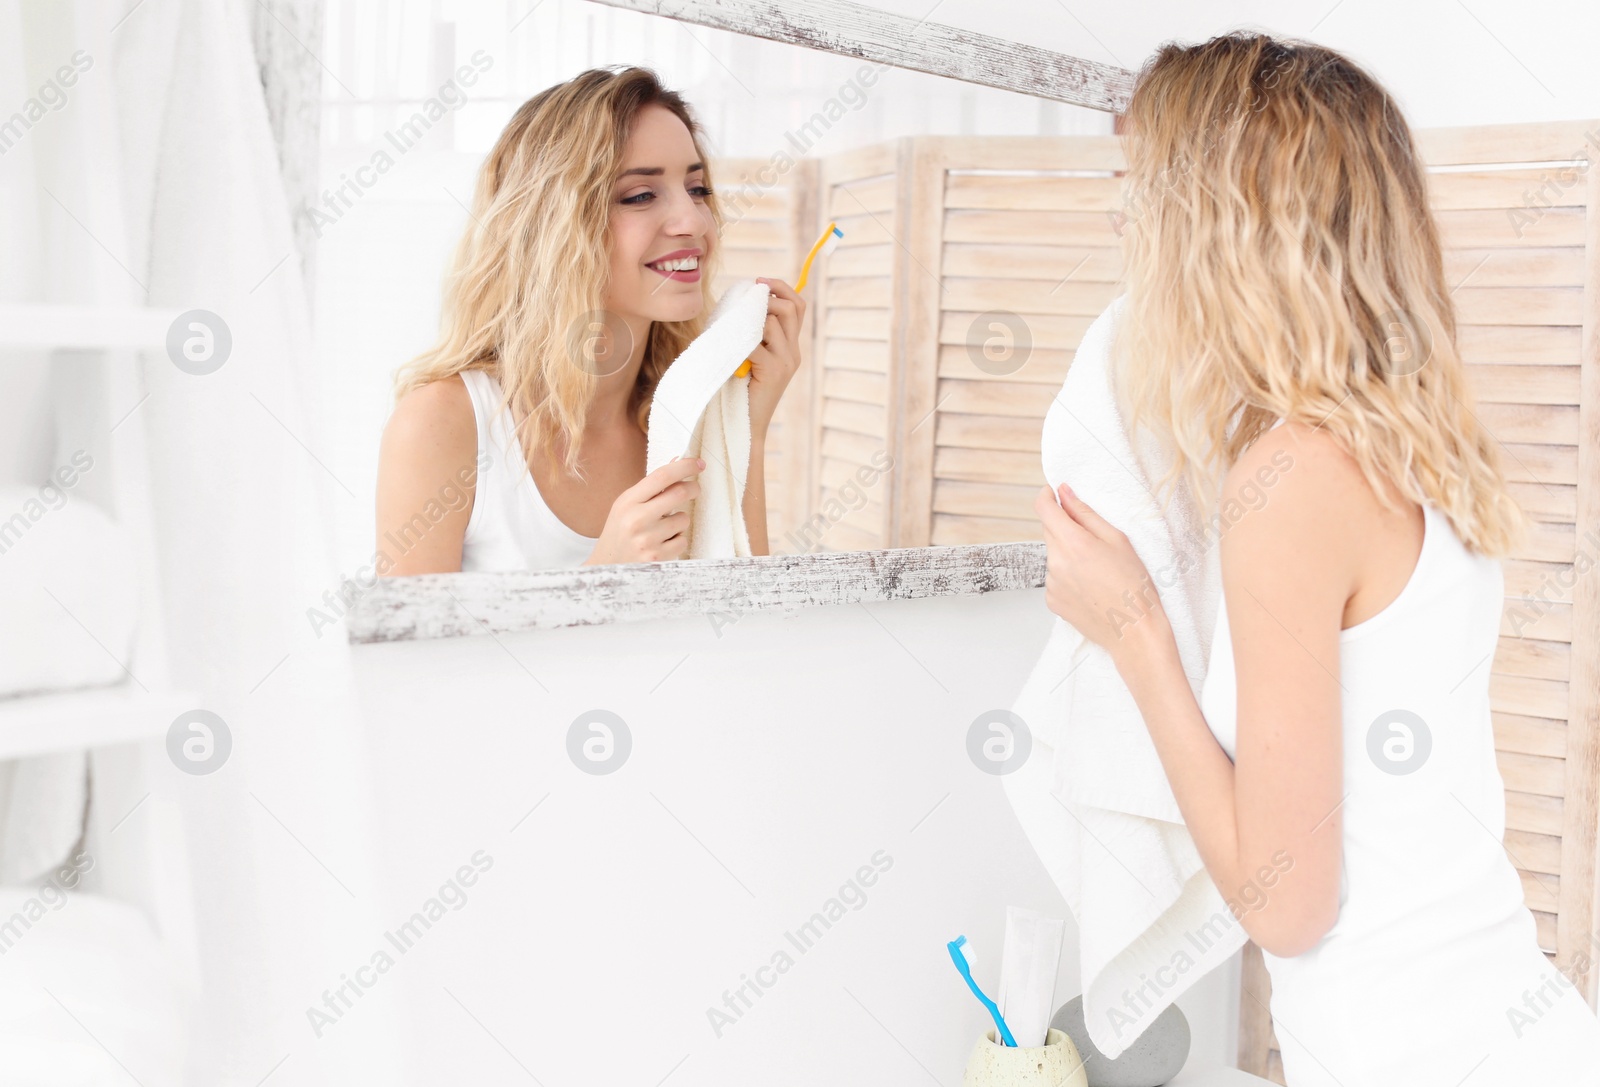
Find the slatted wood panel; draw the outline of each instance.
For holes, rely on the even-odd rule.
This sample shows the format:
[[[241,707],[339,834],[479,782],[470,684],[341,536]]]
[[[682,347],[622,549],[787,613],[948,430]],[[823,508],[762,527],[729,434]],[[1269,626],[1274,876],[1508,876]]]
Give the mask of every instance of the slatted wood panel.
[[[1537,523],[1528,546],[1504,563],[1507,600],[1490,686],[1496,746],[1507,798],[1504,849],[1519,871],[1542,949],[1596,1006],[1596,911],[1597,791],[1600,785],[1600,388],[1600,168],[1583,172],[1551,163],[1572,162],[1591,132],[1590,160],[1600,161],[1600,122],[1440,130],[1420,134],[1460,324],[1458,342],[1469,368],[1480,418],[1501,443],[1517,500]],[[1281,1056],[1269,1017],[1270,982],[1258,950],[1251,946],[1244,958],[1239,1067],[1283,1084]]]
[[[894,285],[903,279],[904,200],[900,193],[906,144],[901,141],[831,156],[821,162],[819,231],[829,221],[836,222],[845,235],[834,252],[814,265],[811,282],[816,289],[811,308],[815,340],[809,402],[812,422],[811,483],[804,519],[790,535],[772,542],[775,552],[844,551],[889,547],[892,482],[890,424],[891,384],[895,376],[897,305]]]
[[[817,160],[801,160],[781,171],[769,159],[723,159],[712,162],[714,183],[725,218],[721,260],[712,290],[718,298],[732,279],[776,276],[794,285],[803,259],[820,228],[816,225],[819,166]],[[767,435],[764,465],[769,544],[774,552],[785,549],[778,544],[804,519],[810,481],[809,383],[812,349],[809,317],[801,345],[802,365],[775,414]]]
[[[906,484],[901,494],[899,545],[942,545],[1043,539],[1031,505],[1044,479],[1039,457],[1041,422],[1090,323],[1121,290],[1122,256],[1111,214],[1120,204],[1121,181],[1110,173],[1123,163],[1116,137],[918,140],[914,252],[940,275],[913,275],[904,443]]]

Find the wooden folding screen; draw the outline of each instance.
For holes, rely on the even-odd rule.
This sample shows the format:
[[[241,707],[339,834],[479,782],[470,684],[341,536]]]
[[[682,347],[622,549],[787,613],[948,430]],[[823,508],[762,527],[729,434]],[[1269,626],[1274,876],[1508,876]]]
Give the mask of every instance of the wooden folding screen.
[[[829,221],[836,221],[845,235],[833,253],[815,263],[806,293],[809,307],[801,370],[787,390],[769,436],[766,463],[770,547],[774,554],[890,547],[893,477],[897,474],[891,437],[891,361],[899,317],[892,295],[903,274],[903,142],[797,163],[780,174],[769,160],[724,160],[714,165],[729,222],[724,231],[721,287],[734,276],[775,276],[794,284],[807,251]]]
[[[904,461],[898,499],[897,547],[1043,539],[1032,503],[1044,479],[1040,461],[1040,428],[1083,332],[1118,292],[1123,261],[1113,216],[1119,202],[1121,150],[1114,136],[1063,138],[944,138],[913,141],[913,192],[905,372],[899,432]]]
[[[785,413],[808,430],[809,452],[768,444],[768,482],[773,551],[827,551],[1042,539],[1030,502],[1040,482],[1039,425],[1083,331],[1116,293],[1122,258],[1112,215],[1118,205],[1120,146],[1114,137],[904,139],[820,159],[812,216],[797,185],[763,194],[760,220],[748,216],[726,231],[727,274],[757,274],[753,257],[774,258],[786,215],[798,253],[830,219],[845,232],[839,249],[817,267],[809,290],[811,359],[785,398]],[[760,170],[765,163],[745,159],[719,165],[720,176]],[[774,480],[783,481],[793,506],[776,502]]]
[[[845,237],[817,271],[814,319],[817,364],[809,391],[814,445],[811,462],[813,504],[795,536],[793,550],[848,551],[892,546],[892,488],[900,473],[891,426],[895,412],[893,387],[900,319],[897,295],[906,279],[903,242],[907,204],[903,193],[905,140],[823,158],[820,181],[823,222],[837,222]]]

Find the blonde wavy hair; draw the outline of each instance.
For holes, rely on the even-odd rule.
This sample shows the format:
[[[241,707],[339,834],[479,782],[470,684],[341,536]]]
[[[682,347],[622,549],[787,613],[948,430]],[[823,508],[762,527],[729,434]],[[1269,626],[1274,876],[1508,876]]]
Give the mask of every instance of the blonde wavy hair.
[[[565,470],[582,478],[577,453],[588,407],[600,379],[594,360],[595,332],[609,280],[612,185],[622,170],[626,141],[638,114],[650,104],[668,108],[686,125],[705,169],[705,188],[713,189],[702,131],[689,105],[647,68],[619,67],[590,69],[529,99],[515,112],[479,171],[467,228],[447,273],[439,342],[401,368],[395,382],[395,397],[466,370],[486,370],[498,379],[531,471],[537,449],[552,460],[558,448]],[[669,365],[701,330],[711,309],[716,245],[702,264],[703,313],[691,321],[652,323],[639,376],[628,405],[634,422],[645,432],[655,388]],[[723,219],[714,195],[704,197],[720,235]]]
[[[1475,416],[1456,339],[1456,316],[1424,174],[1409,127],[1392,99],[1370,75],[1336,52],[1314,45],[1240,32],[1191,46],[1167,44],[1140,71],[1127,113],[1124,251],[1129,288],[1115,347],[1114,384],[1130,430],[1145,424],[1172,454],[1172,467],[1157,485],[1163,491],[1181,478],[1210,510],[1225,470],[1279,417],[1324,428],[1351,454],[1385,507],[1401,509],[1400,495],[1438,505],[1469,550],[1496,558],[1514,550],[1528,526],[1506,487],[1496,441]]]

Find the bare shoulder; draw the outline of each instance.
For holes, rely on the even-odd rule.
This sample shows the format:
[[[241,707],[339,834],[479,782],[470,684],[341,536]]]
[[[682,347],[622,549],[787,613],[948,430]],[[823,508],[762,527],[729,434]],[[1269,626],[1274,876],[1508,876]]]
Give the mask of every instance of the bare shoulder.
[[[1227,472],[1219,498],[1224,575],[1245,574],[1253,579],[1273,569],[1304,583],[1308,573],[1353,575],[1353,563],[1360,536],[1379,505],[1354,458],[1327,432],[1302,422],[1287,422],[1260,435]]]
[[[385,576],[455,571],[461,568],[463,541],[475,497],[477,438],[472,401],[460,376],[453,376],[413,389],[400,399],[384,431],[380,450],[376,502],[377,547],[384,560],[378,571]]]
[[[458,374],[412,389],[400,398],[385,429],[384,444],[387,448],[393,443],[413,450],[452,454],[464,451],[470,460],[476,447],[476,426],[471,399],[464,382]]]
[[[1264,432],[1243,453],[1227,474],[1224,492],[1238,490],[1250,482],[1275,489],[1280,480],[1290,483],[1285,493],[1300,494],[1307,490],[1336,486],[1367,485],[1353,456],[1328,432],[1302,422],[1292,421]]]

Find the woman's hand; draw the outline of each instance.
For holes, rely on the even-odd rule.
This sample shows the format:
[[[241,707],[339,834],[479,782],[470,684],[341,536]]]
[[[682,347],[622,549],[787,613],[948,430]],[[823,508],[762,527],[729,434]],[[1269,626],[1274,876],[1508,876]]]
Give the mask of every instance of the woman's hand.
[[[1106,649],[1121,668],[1128,655],[1142,652],[1151,637],[1170,632],[1156,587],[1127,537],[1079,499],[1067,484],[1061,484],[1059,505],[1050,488],[1041,488],[1034,505],[1045,530],[1047,550],[1046,601],[1049,610],[1073,626],[1088,639]]]
[[[696,477],[704,462],[680,457],[657,469],[621,493],[614,502],[593,552],[583,565],[663,561],[682,558],[688,547],[689,503],[700,494],[701,487]]]
[[[749,388],[750,418],[753,442],[762,442],[785,388],[800,366],[800,332],[807,304],[790,285],[781,280],[762,278],[756,281],[769,287],[768,313],[762,342],[749,356],[752,363]]]

